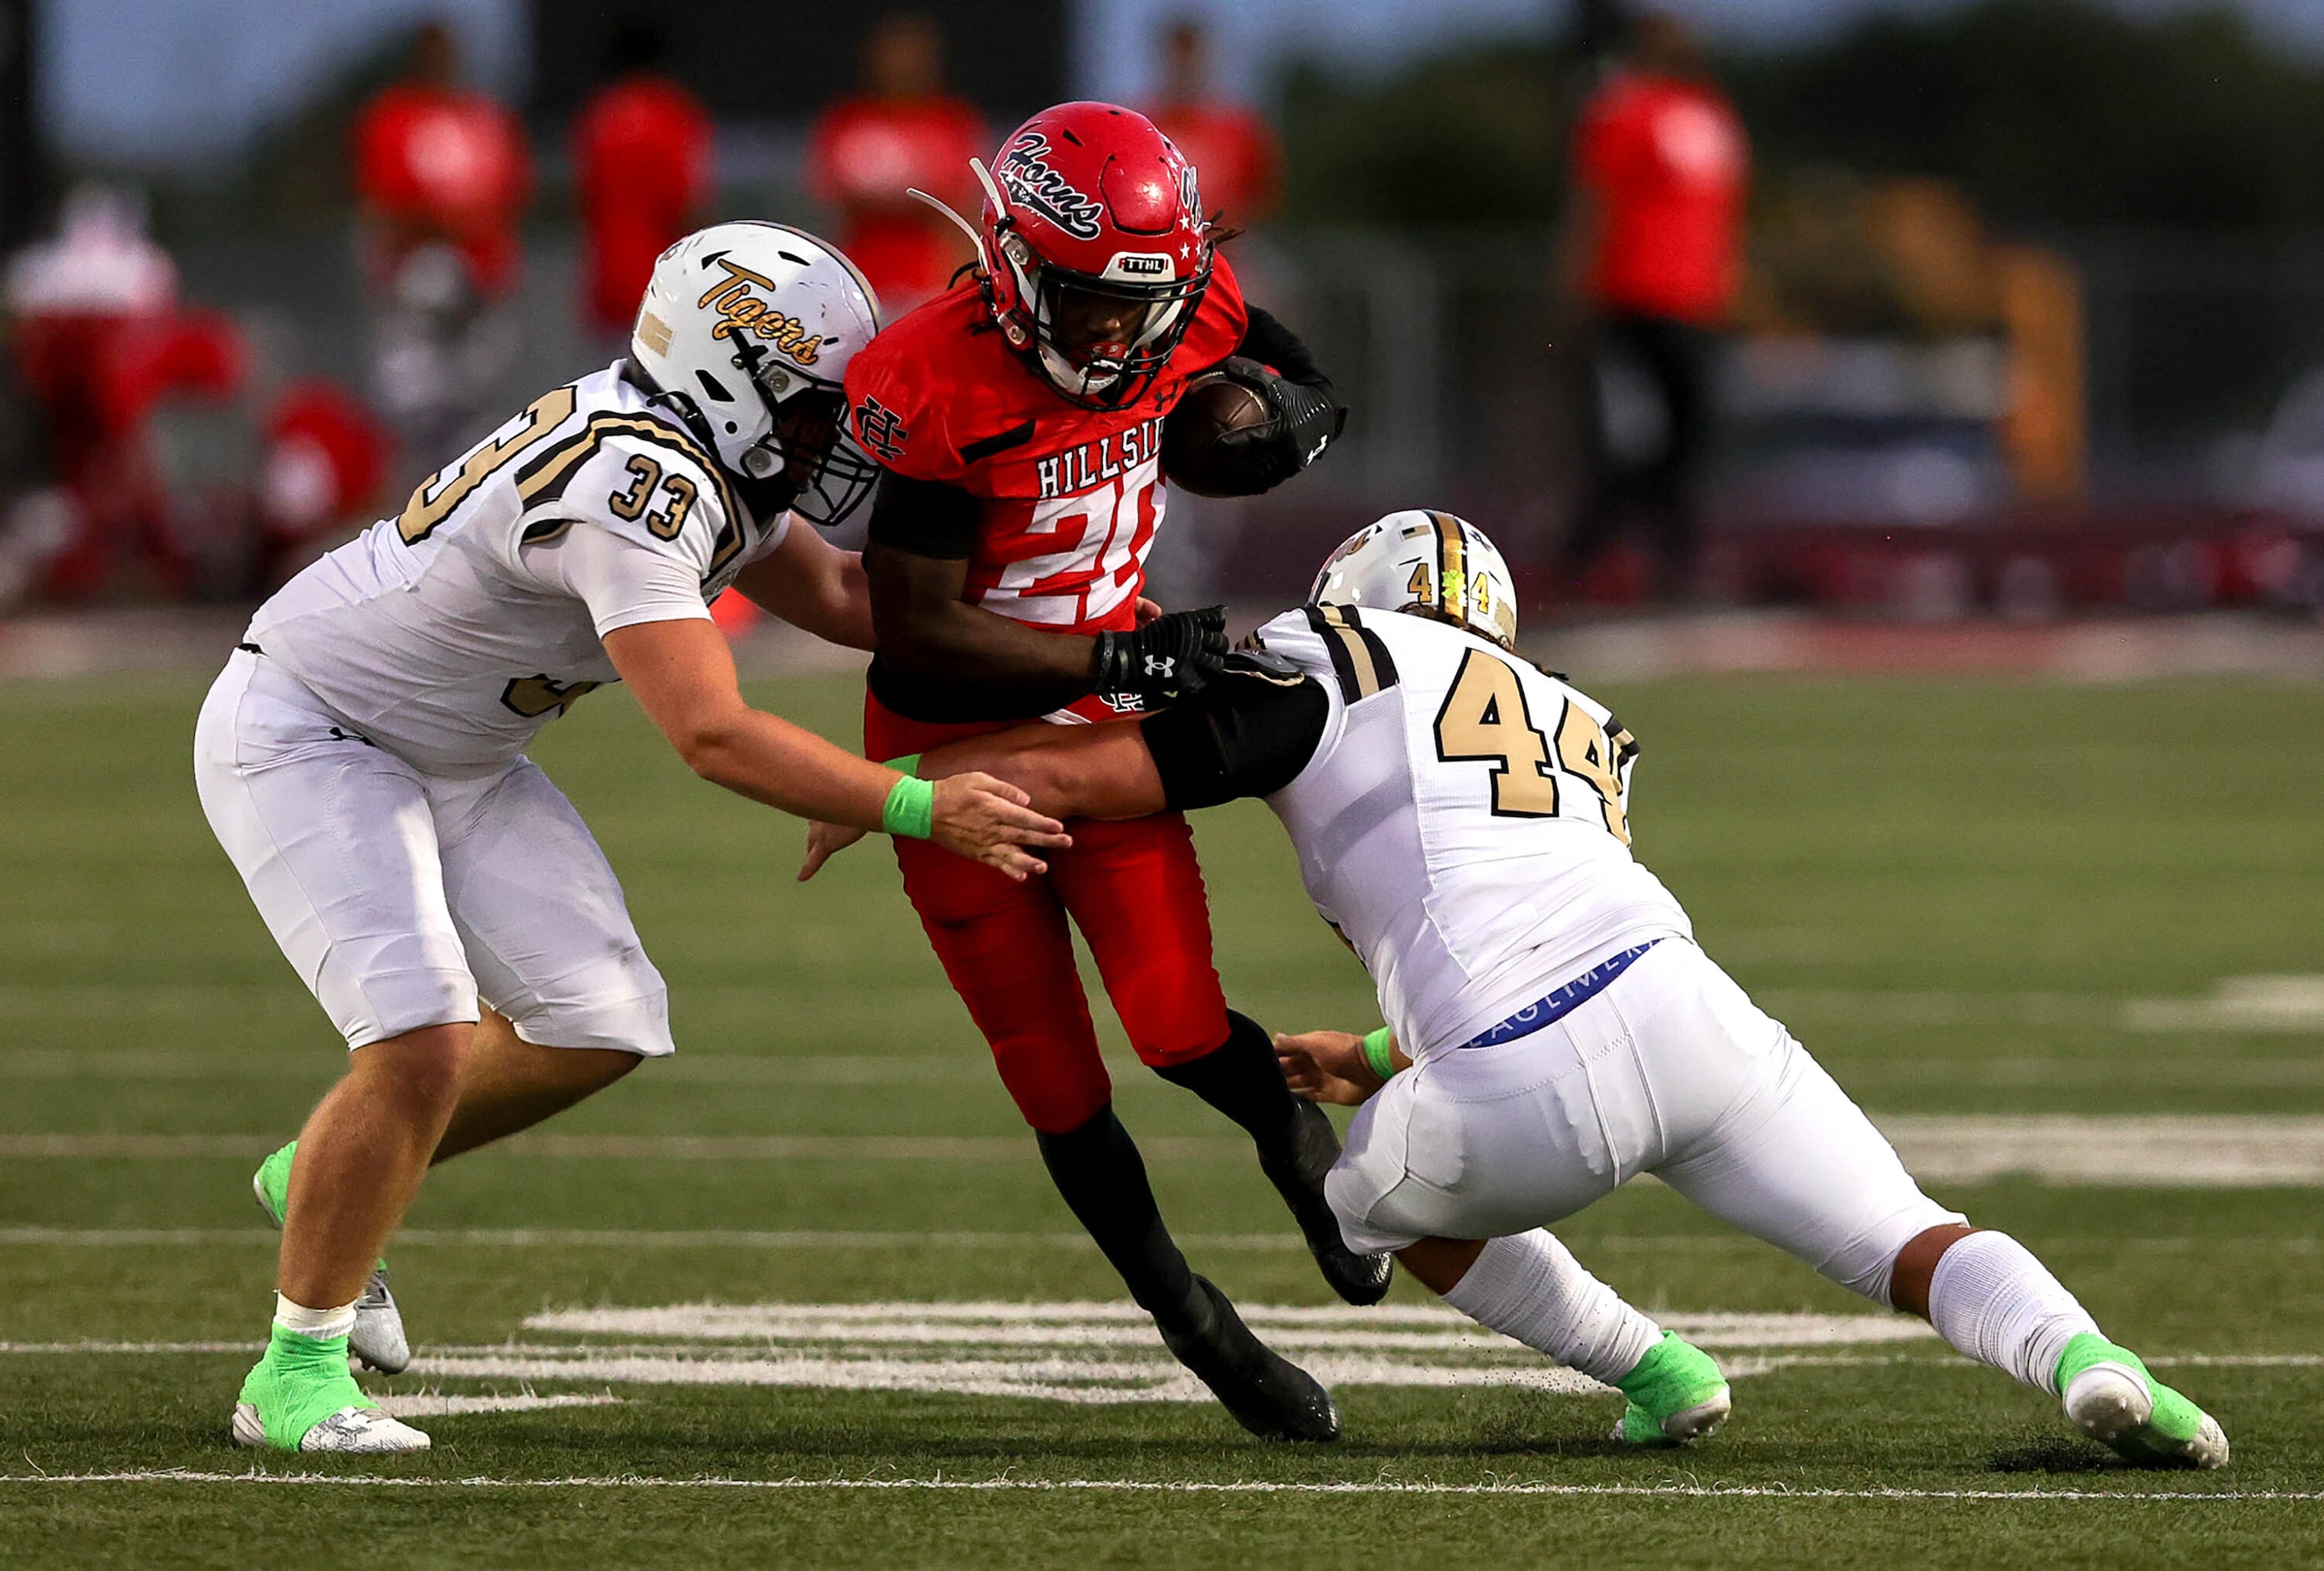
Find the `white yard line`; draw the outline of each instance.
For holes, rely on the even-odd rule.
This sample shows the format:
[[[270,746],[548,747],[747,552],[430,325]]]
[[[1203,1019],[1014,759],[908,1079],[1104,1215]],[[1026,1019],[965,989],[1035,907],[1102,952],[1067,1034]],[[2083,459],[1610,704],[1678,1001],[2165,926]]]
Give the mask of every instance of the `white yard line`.
[[[2251,1115],[1991,1115],[1881,1114],[1877,1120],[1916,1176],[1933,1183],[1972,1183],[2020,1175],[2065,1186],[2240,1187],[2324,1185],[2324,1117]],[[566,1160],[1030,1162],[1031,1141],[1014,1133],[991,1136],[526,1135],[502,1147],[509,1155]],[[0,1158],[24,1160],[257,1158],[278,1144],[273,1135],[14,1133],[0,1135]],[[1247,1153],[1247,1143],[1228,1136],[1159,1136],[1140,1142],[1148,1160],[1210,1161]]]
[[[0,1475],[0,1485],[67,1485],[126,1483],[208,1483],[427,1489],[709,1490],[791,1492],[1084,1492],[1453,1497],[1606,1496],[1730,1499],[2012,1502],[2023,1501],[2186,1502],[2320,1502],[2324,1491],[1959,1490],[1900,1488],[1847,1489],[1694,1483],[1637,1484],[1497,1482],[1471,1483],[1389,1480],[1359,1482],[1184,1481],[1072,1478],[812,1478],[745,1479],[724,1477],[660,1478],[634,1475],[512,1478],[490,1476],[439,1477],[360,1474],[227,1473],[168,1469],[78,1474]]]

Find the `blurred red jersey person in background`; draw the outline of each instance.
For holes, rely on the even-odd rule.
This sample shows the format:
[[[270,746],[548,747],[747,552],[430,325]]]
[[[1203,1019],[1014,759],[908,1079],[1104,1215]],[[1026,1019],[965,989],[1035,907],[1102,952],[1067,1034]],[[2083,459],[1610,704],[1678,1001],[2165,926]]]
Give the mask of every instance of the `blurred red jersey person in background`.
[[[632,326],[655,260],[668,246],[702,223],[715,189],[712,122],[696,97],[664,71],[667,42],[659,28],[632,20],[616,28],[609,50],[605,83],[591,97],[576,123],[572,145],[585,229],[584,320],[595,333],[626,336]]]
[[[1144,110],[1199,172],[1202,193],[1209,208],[1231,226],[1248,226],[1271,217],[1280,201],[1280,151],[1274,132],[1255,110],[1213,97],[1208,78],[1208,38],[1202,23],[1190,19],[1175,23],[1165,35],[1165,78],[1161,99]]]
[[[862,57],[863,92],[829,105],[813,127],[807,174],[811,193],[837,211],[836,242],[871,282],[889,321],[942,291],[971,250],[945,218],[906,194],[916,186],[958,208],[973,208],[978,194],[967,173],[968,161],[984,152],[987,134],[973,106],[942,91],[944,39],[932,18],[909,12],[885,18],[867,38]]]
[[[156,407],[175,395],[222,400],[234,393],[244,374],[242,340],[230,320],[218,314],[180,305],[176,263],[146,235],[141,201],[130,194],[84,184],[66,199],[58,237],[25,248],[10,263],[0,295],[11,318],[17,373],[43,411],[49,470],[58,487],[42,499],[49,527],[34,564],[15,563],[2,577],[69,600],[106,591],[124,558],[141,559],[162,591],[180,595],[193,587],[193,563],[171,518],[172,500],[150,429]]]
[[[1749,147],[1737,113],[1707,73],[1691,37],[1668,16],[1647,15],[1637,25],[1628,64],[1610,74],[1583,108],[1573,139],[1571,264],[1578,300],[1596,320],[1595,395],[1586,434],[1595,476],[1563,550],[1555,578],[1570,585],[1604,550],[1633,514],[1651,525],[1661,555],[1661,591],[1683,596],[1692,589],[1696,534],[1694,490],[1711,430],[1711,357],[1740,282]]]
[[[376,392],[410,453],[430,454],[474,436],[473,423],[501,401],[495,384],[515,355],[514,322],[494,307],[517,282],[521,254],[517,225],[531,188],[530,157],[521,125],[514,115],[488,95],[456,86],[457,55],[450,32],[432,23],[416,33],[410,72],[378,95],[362,113],[354,131],[355,180],[362,213],[366,272],[376,306]]]
[[[354,136],[357,193],[373,225],[373,263],[390,276],[414,250],[433,242],[447,243],[465,263],[470,286],[487,298],[503,294],[515,282],[520,252],[516,224],[531,188],[530,160],[521,125],[506,107],[487,95],[456,86],[457,55],[450,32],[441,24],[429,23],[416,37],[412,69],[405,79],[384,88],[364,110]]]

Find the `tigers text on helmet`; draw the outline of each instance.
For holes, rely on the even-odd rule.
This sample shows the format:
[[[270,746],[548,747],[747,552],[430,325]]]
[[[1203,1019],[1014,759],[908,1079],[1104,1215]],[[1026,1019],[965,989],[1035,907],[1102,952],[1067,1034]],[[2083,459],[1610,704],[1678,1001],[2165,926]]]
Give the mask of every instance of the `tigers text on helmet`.
[[[880,328],[877,300],[860,272],[836,249],[798,229],[765,221],[722,223],[685,236],[664,252],[655,263],[632,335],[629,357],[669,407],[713,447],[723,465],[759,488],[774,487],[773,502],[819,525],[836,524],[869,494],[879,469],[845,435],[844,375],[848,362]]]
[[[1518,615],[1513,578],[1499,550],[1478,527],[1447,512],[1409,509],[1386,515],[1348,538],[1327,557],[1309,592],[1309,602],[1416,614],[1465,627],[1507,648],[1515,649]]]
[[[1212,276],[1213,236],[1200,208],[1195,172],[1174,143],[1141,114],[1103,102],[1074,102],[1043,110],[1010,134],[992,167],[971,161],[986,196],[979,227],[953,216],[977,240],[981,282],[1002,336],[1062,396],[1084,407],[1117,410],[1136,401],[1167,364],[1188,328]]]

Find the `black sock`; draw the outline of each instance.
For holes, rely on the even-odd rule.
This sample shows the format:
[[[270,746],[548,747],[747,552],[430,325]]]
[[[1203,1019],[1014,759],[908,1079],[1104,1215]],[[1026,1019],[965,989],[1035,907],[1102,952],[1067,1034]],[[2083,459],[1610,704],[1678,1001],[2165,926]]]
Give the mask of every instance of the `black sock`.
[[[1182,1326],[1199,1314],[1194,1275],[1163,1224],[1138,1149],[1109,1104],[1084,1124],[1063,1133],[1035,1132],[1041,1156],[1060,1195],[1127,1285],[1133,1299],[1167,1326]]]
[[[1160,1076],[1194,1093],[1249,1132],[1264,1156],[1288,1149],[1296,1128],[1296,1101],[1283,1077],[1268,1031],[1251,1020],[1231,1010],[1227,1012],[1231,1030],[1225,1043],[1203,1057],[1156,1069]]]

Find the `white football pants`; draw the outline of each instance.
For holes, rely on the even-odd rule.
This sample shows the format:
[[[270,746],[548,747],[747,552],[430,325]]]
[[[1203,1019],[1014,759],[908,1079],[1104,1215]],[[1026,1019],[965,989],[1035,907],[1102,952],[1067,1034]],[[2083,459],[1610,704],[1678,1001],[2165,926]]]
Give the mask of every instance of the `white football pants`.
[[[1885,1305],[1890,1268],[1900,1247],[1925,1228],[1963,1220],[1923,1196],[1885,1138],[1808,1053],[1690,940],[1666,938],[1592,999],[1533,1035],[1495,1047],[1441,1049],[1395,1078],[1360,1110],[1326,1189],[1351,1250],[1396,1250],[1425,1235],[1478,1240],[1519,1234],[1569,1216],[1639,1173],[1652,1173],[1703,1209],[1797,1257],[1829,1279]]]
[[[570,802],[528,759],[470,780],[432,776],[351,732],[300,682],[260,656],[237,651],[209,692],[196,726],[195,772],[202,808],[276,941],[353,1049],[430,1025],[478,1021],[478,998],[511,1021],[520,1038],[546,1047],[617,1049],[651,1057],[671,1053],[666,988],[638,939],[615,875]]]

